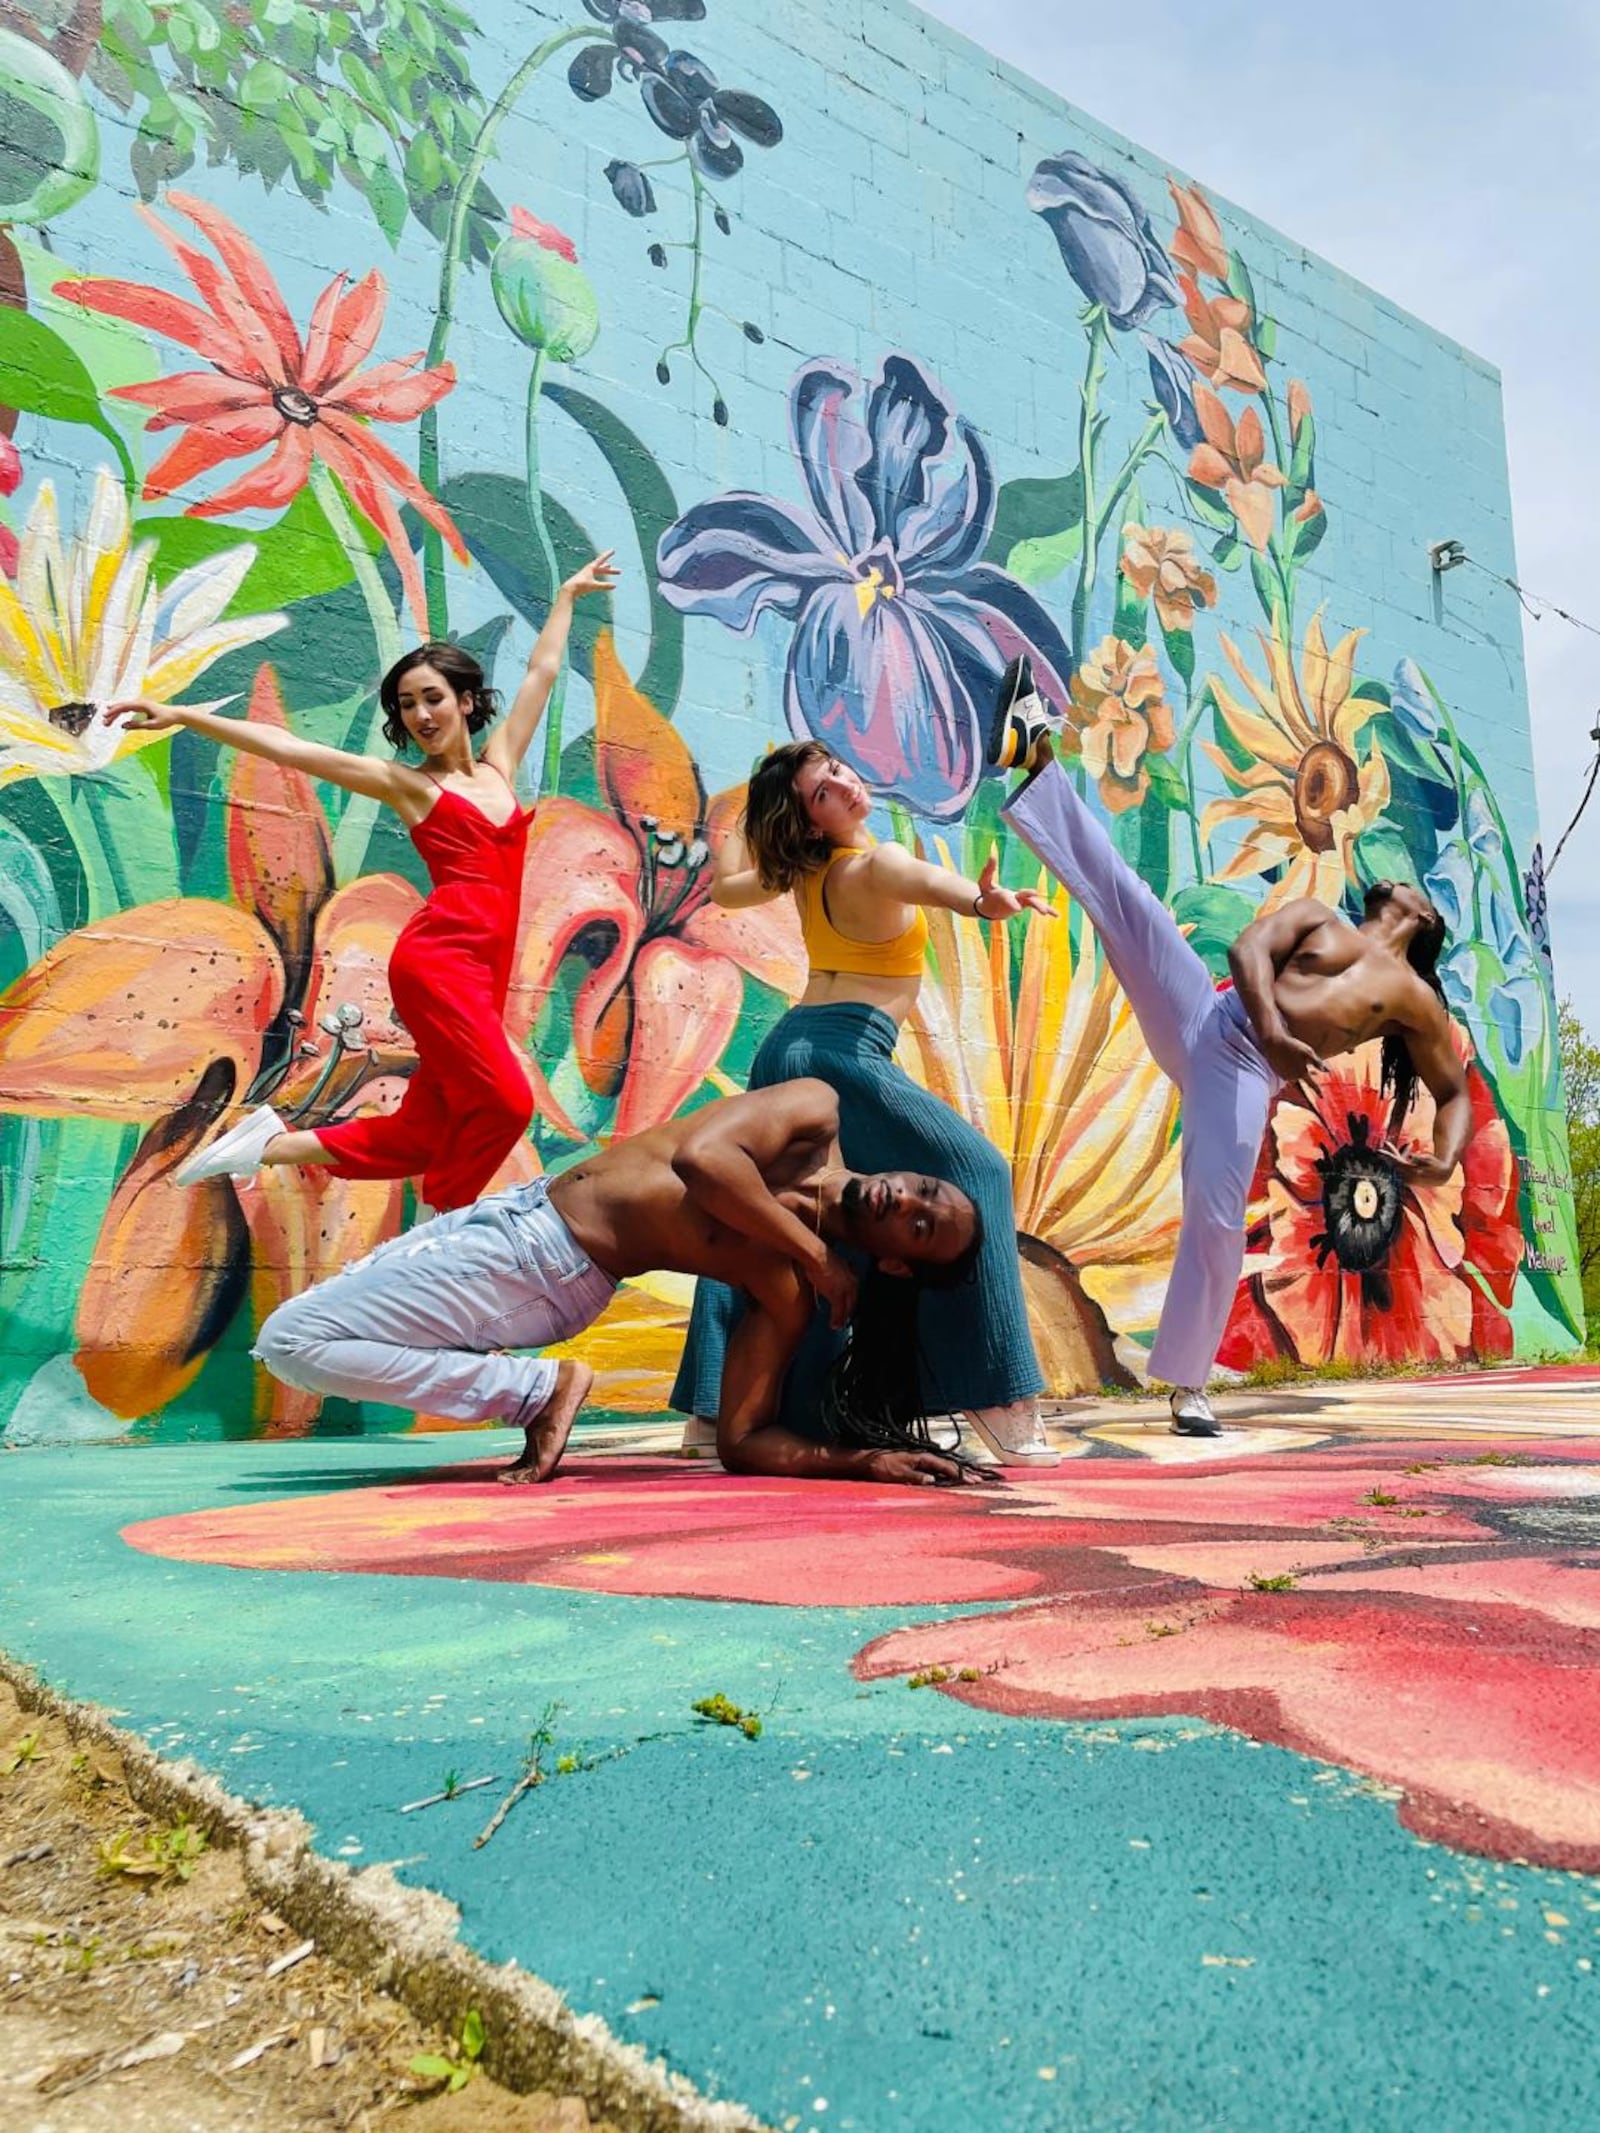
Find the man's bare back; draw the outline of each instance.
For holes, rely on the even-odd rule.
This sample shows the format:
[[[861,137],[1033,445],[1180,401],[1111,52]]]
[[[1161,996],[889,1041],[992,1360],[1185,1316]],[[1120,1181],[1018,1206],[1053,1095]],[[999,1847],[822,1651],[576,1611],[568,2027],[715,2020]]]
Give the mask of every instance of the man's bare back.
[[[746,1291],[795,1257],[777,1242],[763,1243],[717,1219],[693,1195],[675,1163],[695,1125],[695,1113],[615,1144],[562,1174],[551,1187],[550,1201],[591,1260],[619,1280],[659,1269],[709,1277]],[[778,1204],[819,1239],[820,1197],[827,1174],[844,1170],[835,1134],[801,1121],[789,1143],[760,1165],[762,1181]]]

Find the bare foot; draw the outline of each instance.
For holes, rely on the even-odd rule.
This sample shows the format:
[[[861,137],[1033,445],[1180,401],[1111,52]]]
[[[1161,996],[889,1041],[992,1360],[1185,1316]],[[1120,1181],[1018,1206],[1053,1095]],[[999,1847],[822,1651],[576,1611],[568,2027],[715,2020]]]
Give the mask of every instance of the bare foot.
[[[573,1424],[593,1385],[594,1372],[587,1364],[566,1360],[558,1365],[557,1383],[551,1397],[533,1420],[525,1425],[525,1448],[516,1461],[496,1478],[505,1485],[542,1483],[553,1476],[565,1449]]]

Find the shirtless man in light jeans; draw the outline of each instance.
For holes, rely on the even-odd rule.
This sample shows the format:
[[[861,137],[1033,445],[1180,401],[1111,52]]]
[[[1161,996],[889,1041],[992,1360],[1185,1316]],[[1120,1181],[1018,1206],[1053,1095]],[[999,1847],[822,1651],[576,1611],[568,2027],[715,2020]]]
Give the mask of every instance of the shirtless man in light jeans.
[[[587,1365],[504,1352],[569,1341],[602,1313],[621,1280],[659,1269],[712,1277],[742,1290],[751,1303],[726,1351],[718,1427],[718,1456],[735,1473],[929,1484],[979,1479],[969,1463],[936,1454],[914,1430],[885,1447],[881,1429],[851,1442],[848,1396],[832,1402],[836,1441],[813,1441],[775,1422],[784,1373],[812,1317],[814,1295],[828,1303],[839,1326],[856,1305],[857,1279],[835,1246],[866,1253],[882,1276],[947,1287],[969,1276],[983,1239],[974,1204],[949,1182],[910,1174],[854,1175],[839,1159],[837,1096],[820,1081],[799,1080],[728,1098],[609,1147],[550,1181],[542,1178],[434,1218],[271,1312],[252,1352],[277,1376],[294,1387],[472,1421],[501,1421],[524,1428],[525,1448],[502,1482],[546,1482],[554,1473],[594,1375]],[[890,1359],[914,1379],[915,1353]]]
[[[1219,989],[1171,914],[1116,850],[1055,755],[1049,707],[1036,695],[1025,657],[1007,668],[987,750],[992,766],[1029,773],[1003,809],[1010,824],[1088,916],[1157,1064],[1181,1091],[1183,1212],[1176,1260],[1149,1361],[1151,1375],[1168,1383],[1174,1432],[1214,1437],[1221,1429],[1205,1395],[1242,1269],[1248,1197],[1273,1098],[1284,1082],[1314,1084],[1323,1062],[1378,1037],[1384,1043],[1384,1085],[1395,1091],[1388,1136],[1370,1152],[1369,1171],[1352,1188],[1371,1201],[1370,1220],[1408,1179],[1442,1183],[1460,1163],[1470,1129],[1470,1098],[1435,969],[1445,939],[1442,919],[1417,887],[1384,880],[1368,890],[1359,927],[1312,899],[1296,899],[1250,923],[1229,950],[1232,987]],[[1431,1152],[1398,1141],[1419,1079],[1436,1102]]]

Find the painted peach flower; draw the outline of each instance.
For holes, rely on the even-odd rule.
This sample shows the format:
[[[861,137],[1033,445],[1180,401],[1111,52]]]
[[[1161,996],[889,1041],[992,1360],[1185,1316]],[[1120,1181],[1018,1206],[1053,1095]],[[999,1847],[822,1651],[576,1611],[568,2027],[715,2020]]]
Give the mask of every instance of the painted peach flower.
[[[1141,803],[1150,789],[1145,760],[1148,751],[1165,753],[1173,746],[1175,731],[1162,677],[1150,647],[1135,649],[1118,637],[1108,636],[1082,660],[1070,683],[1069,734],[1076,739],[1085,768],[1097,779],[1101,796],[1112,812],[1123,812]]]
[[[1245,1369],[1273,1357],[1372,1364],[1509,1356],[1512,1352],[1511,1299],[1522,1251],[1517,1172],[1507,1132],[1483,1075],[1468,1063],[1473,1124],[1462,1166],[1444,1185],[1408,1180],[1385,1149],[1393,1100],[1381,1090],[1381,1045],[1375,1042],[1332,1062],[1314,1091],[1284,1090],[1274,1108],[1251,1200],[1262,1212],[1250,1231],[1246,1271],[1219,1355],[1225,1366]],[[1434,1104],[1421,1086],[1398,1140],[1402,1147],[1431,1148]]]
[[[1167,182],[1179,219],[1179,228],[1168,248],[1172,259],[1197,280],[1203,275],[1225,283],[1229,270],[1228,249],[1217,216],[1198,184],[1183,188],[1169,175]]]
[[[1223,494],[1245,538],[1259,551],[1264,552],[1272,535],[1276,492],[1286,484],[1283,472],[1266,458],[1265,438],[1260,416],[1254,406],[1243,409],[1236,424],[1214,392],[1198,379],[1194,387],[1194,407],[1202,428],[1202,440],[1192,451],[1189,476],[1198,485]]]
[[[243,1195],[228,1178],[179,1188],[171,1174],[230,1108],[270,1100],[299,1125],[395,1102],[416,1059],[388,1004],[387,963],[401,927],[421,901],[397,876],[368,876],[335,890],[326,824],[311,780],[241,753],[235,761],[227,808],[227,854],[236,903],[184,897],[132,909],[63,937],[0,997],[0,1110],[43,1116],[103,1118],[144,1130],[105,1214],[76,1317],[77,1367],[93,1397],[129,1420],[165,1406],[189,1385],[248,1295],[260,1314],[394,1232],[400,1219],[401,1184],[344,1182],[312,1168],[273,1172]],[[261,1375],[264,1420],[274,1429],[303,1427],[317,1404]],[[249,709],[254,720],[284,722],[276,678],[263,667]]]
[[[1058,1396],[1130,1378],[1116,1351],[1117,1338],[1150,1330],[1156,1322],[1176,1246],[1180,1207],[1177,1094],[1152,1062],[1122,990],[1088,938],[1073,946],[1066,891],[1054,891],[1058,918],[982,931],[947,912],[929,911],[932,956],[908,1023],[901,1058],[911,1076],[957,1111],[1000,1150],[1011,1166],[1018,1243],[1033,1327],[1048,1390]],[[1020,931],[1020,972],[1013,966]]]
[[[1241,770],[1234,756],[1208,742],[1205,750],[1226,778],[1232,794],[1209,805],[1201,822],[1207,840],[1221,823],[1242,823],[1244,839],[1216,877],[1224,882],[1280,869],[1280,878],[1267,890],[1266,908],[1305,895],[1337,907],[1353,871],[1352,849],[1357,838],[1380,818],[1390,799],[1390,775],[1376,739],[1361,762],[1359,737],[1373,707],[1352,694],[1355,648],[1362,632],[1354,629],[1329,650],[1318,611],[1307,626],[1298,677],[1288,651],[1275,636],[1260,635],[1271,679],[1263,681],[1251,671],[1235,644],[1224,634],[1221,644],[1244,692],[1240,696],[1214,676],[1209,684],[1221,722],[1249,760]]]
[[[1267,383],[1262,363],[1249,337],[1254,324],[1249,304],[1227,293],[1207,298],[1190,275],[1180,273],[1179,284],[1190,331],[1177,347],[1214,386],[1244,393],[1262,393]]]
[[[1122,574],[1143,600],[1153,599],[1162,629],[1170,633],[1191,631],[1197,608],[1214,606],[1218,594],[1215,576],[1201,567],[1188,532],[1178,528],[1163,528],[1131,523],[1123,528]]]
[[[790,899],[752,909],[725,910],[710,902],[712,853],[743,805],[743,787],[706,799],[696,765],[680,735],[633,686],[606,631],[597,639],[594,665],[597,770],[608,806],[597,809],[560,794],[540,807],[531,833],[518,952],[507,1016],[520,1036],[532,1029],[564,970],[576,973],[570,1034],[581,1088],[613,1108],[605,1125],[621,1137],[671,1118],[715,1069],[739,1019],[746,972],[792,997],[802,989],[806,967],[797,919]],[[542,1069],[532,1069],[543,1114],[575,1140],[588,1138]]]
[[[137,325],[194,351],[211,367],[111,389],[112,395],[148,407],[151,430],[182,427],[185,433],[146,476],[146,497],[181,495],[199,478],[226,462],[271,448],[268,459],[206,500],[187,505],[189,516],[217,517],[252,508],[275,510],[292,502],[320,462],[338,478],[352,503],[383,537],[423,633],[428,622],[420,574],[398,507],[406,503],[448,540],[463,563],[468,554],[450,515],[374,430],[373,423],[410,423],[453,388],[456,373],[450,362],[419,370],[420,352],[362,369],[375,349],[386,306],[386,285],[375,269],[351,288],[342,273],[319,296],[303,339],[264,257],[221,210],[184,192],[168,192],[167,204],[193,222],[217,254],[215,260],[178,235],[142,205],[138,210],[194,284],[200,305],[141,283],[105,277],[63,280],[54,293],[67,300]]]

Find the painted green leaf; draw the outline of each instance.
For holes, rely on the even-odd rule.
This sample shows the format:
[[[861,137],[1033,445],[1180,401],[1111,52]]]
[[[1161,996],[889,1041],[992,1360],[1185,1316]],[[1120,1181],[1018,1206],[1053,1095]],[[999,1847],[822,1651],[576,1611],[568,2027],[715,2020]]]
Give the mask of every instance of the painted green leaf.
[[[1308,410],[1303,416],[1293,446],[1288,476],[1290,488],[1302,494],[1314,484],[1315,416]]]
[[[1382,879],[1416,884],[1420,883],[1420,873],[1409,846],[1399,830],[1390,823],[1381,822],[1365,832],[1356,840],[1353,851],[1357,881],[1365,888]]]
[[[1083,486],[1081,470],[1075,470],[1067,476],[1046,479],[1022,478],[1006,482],[999,491],[993,528],[985,552],[985,560],[1005,567],[1013,549],[1023,541],[1051,538],[1082,522]]]
[[[1195,669],[1195,652],[1192,632],[1188,630],[1168,630],[1163,626],[1161,634],[1169,660],[1187,687],[1192,681]]]
[[[0,403],[31,414],[93,428],[113,445],[130,488],[137,479],[127,447],[103,411],[94,381],[76,353],[58,334],[29,313],[11,305],[0,305]]]
[[[383,234],[392,247],[397,247],[404,229],[408,210],[408,201],[405,189],[385,158],[380,157],[365,174],[365,186],[368,202]]]
[[[1234,527],[1234,520],[1231,512],[1225,507],[1216,493],[1187,478],[1184,484],[1189,500],[1198,516],[1212,529],[1232,535]]]
[[[473,472],[452,478],[442,485],[441,495],[472,555],[516,613],[536,629],[543,626],[554,590],[548,583],[542,559],[530,528],[525,485],[519,478]],[[588,533],[556,499],[546,494],[543,507],[560,574],[569,575],[596,552]],[[576,611],[571,638],[571,664],[587,680],[592,680],[593,644],[599,628],[612,626],[611,601],[604,596],[583,601]]]
[[[1143,758],[1143,766],[1149,778],[1151,795],[1166,808],[1187,811],[1190,801],[1187,783],[1178,769],[1165,754],[1150,752]]]
[[[1056,535],[1022,540],[1017,543],[1004,559],[1003,566],[1011,575],[1030,587],[1036,587],[1049,582],[1069,567],[1080,554],[1082,545],[1082,527],[1075,523]]]
[[[1298,563],[1309,557],[1320,545],[1326,533],[1328,522],[1326,512],[1319,510],[1310,519],[1297,522],[1294,529],[1294,560]]]
[[[565,382],[545,382],[544,396],[586,431],[606,461],[631,510],[650,597],[651,635],[649,652],[637,686],[665,717],[672,718],[681,692],[683,665],[683,618],[660,595],[656,558],[659,540],[679,514],[673,490],[657,459],[636,433],[598,400]]]
[[[1282,596],[1276,575],[1266,557],[1253,549],[1250,555],[1250,569],[1257,597],[1270,626],[1281,605]]]
[[[157,547],[155,570],[158,582],[165,583],[196,563],[247,541],[257,548],[257,557],[229,610],[235,614],[266,612],[334,590],[350,581],[353,572],[344,547],[329,525],[311,488],[306,488],[273,527],[258,531],[181,516],[149,516],[135,520],[135,538],[155,540]],[[371,554],[380,551],[382,538],[361,518],[354,520]]]
[[[1241,544],[1236,534],[1230,532],[1220,536],[1211,549],[1213,559],[1221,568],[1232,571],[1239,570],[1243,559]]]
[[[1171,903],[1172,914],[1181,927],[1190,928],[1189,941],[1215,976],[1226,972],[1228,950],[1255,915],[1255,906],[1247,896],[1235,888],[1215,883],[1205,883],[1182,888]]]

